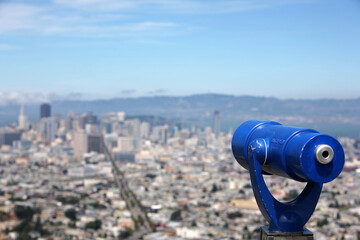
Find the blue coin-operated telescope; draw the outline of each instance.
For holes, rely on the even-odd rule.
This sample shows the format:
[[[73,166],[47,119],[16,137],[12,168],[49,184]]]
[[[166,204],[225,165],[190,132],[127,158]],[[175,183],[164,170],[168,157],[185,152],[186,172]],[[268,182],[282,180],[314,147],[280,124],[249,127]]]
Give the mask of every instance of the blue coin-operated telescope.
[[[239,164],[249,170],[253,191],[258,205],[263,215],[269,223],[268,231],[289,234],[302,233],[306,230],[304,227],[314,211],[320,195],[323,183],[329,182],[335,179],[342,171],[344,164],[344,152],[340,143],[334,138],[328,135],[322,134],[314,130],[283,126],[279,123],[270,121],[249,120],[238,127],[233,136],[232,143],[232,148],[233,154]],[[263,174],[272,174],[307,183],[306,187],[297,198],[289,202],[280,202],[274,198],[268,189],[263,178]]]

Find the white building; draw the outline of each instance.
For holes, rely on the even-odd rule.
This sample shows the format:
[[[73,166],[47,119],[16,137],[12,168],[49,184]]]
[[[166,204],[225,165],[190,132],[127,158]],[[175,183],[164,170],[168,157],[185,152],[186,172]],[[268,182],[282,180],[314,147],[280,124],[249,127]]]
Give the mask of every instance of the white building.
[[[24,107],[25,106],[21,105],[20,112],[20,114],[18,118],[19,129],[23,130],[27,130],[28,128],[28,123],[27,118],[24,113]]]

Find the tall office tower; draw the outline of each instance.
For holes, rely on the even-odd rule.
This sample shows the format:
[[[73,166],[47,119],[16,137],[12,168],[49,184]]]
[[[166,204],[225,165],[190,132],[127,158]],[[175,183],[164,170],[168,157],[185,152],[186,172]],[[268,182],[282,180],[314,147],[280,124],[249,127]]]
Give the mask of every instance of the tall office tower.
[[[161,126],[155,126],[154,128],[153,126],[151,137],[153,141],[157,141],[160,140],[161,136]]]
[[[72,130],[73,128],[73,115],[72,113],[68,113],[68,114],[65,120],[65,130],[68,131]]]
[[[84,153],[92,152],[92,151],[100,153],[104,153],[104,140],[102,134],[97,133],[87,134],[83,129],[79,129],[74,132],[73,139],[74,154],[75,158],[80,159],[82,159]]]
[[[19,128],[19,129],[26,130],[28,128],[28,124],[27,119],[24,113],[24,107],[25,106],[21,105],[19,119],[18,117],[19,126],[18,124]]]
[[[142,122],[140,126],[140,137],[145,138],[145,139],[149,138],[150,134],[150,127],[151,127],[149,123],[147,122]]]
[[[87,139],[87,147],[88,147],[87,151],[89,152],[93,152],[104,153],[104,142],[103,135],[99,133],[90,133],[92,134],[88,134]]]
[[[85,115],[85,125],[88,124],[96,124],[98,123],[97,116],[95,115],[91,112],[87,112]]]
[[[61,114],[54,114],[53,117],[55,121],[56,125],[56,129],[60,128],[61,123],[62,119],[62,118]]]
[[[12,146],[14,141],[19,141],[21,138],[21,133],[19,132],[13,132],[1,129],[0,130],[0,148],[3,145],[7,145]]]
[[[130,121],[130,129],[132,137],[136,138],[140,136],[140,123],[139,119],[134,119]]]
[[[87,153],[87,135],[84,130],[80,129],[77,129],[73,134],[73,140],[74,154],[75,158],[80,159],[82,159],[84,153]]]
[[[56,134],[57,126],[55,118],[49,118],[51,117],[44,119],[44,137],[46,142],[51,143],[55,138]]]
[[[98,131],[98,121],[97,116],[92,113],[93,112],[89,112],[85,114],[84,129],[85,129],[87,133],[97,133]]]
[[[216,109],[214,113],[213,132],[214,132],[216,137],[220,136],[219,135],[220,130],[220,126],[219,111],[217,110]]]
[[[51,105],[47,103],[43,103],[45,104],[41,104],[40,109],[40,119],[45,118],[47,118],[51,116]]]
[[[164,146],[165,145],[167,144],[168,136],[168,129],[169,128],[165,127],[161,129],[161,142]]]
[[[85,129],[86,121],[86,117],[83,115],[78,115],[76,119],[77,119],[77,128],[80,129]]]
[[[108,134],[112,132],[112,123],[107,121],[102,121],[101,124],[100,128],[102,133],[104,134]]]

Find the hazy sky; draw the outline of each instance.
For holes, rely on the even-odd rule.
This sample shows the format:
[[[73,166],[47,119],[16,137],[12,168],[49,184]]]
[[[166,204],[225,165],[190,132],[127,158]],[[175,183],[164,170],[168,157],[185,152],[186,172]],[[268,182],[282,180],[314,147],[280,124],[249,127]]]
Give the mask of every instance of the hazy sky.
[[[351,98],[360,97],[360,0],[48,0],[0,1],[0,98],[14,98],[25,95],[34,97],[45,94],[57,97],[86,98],[101,98],[158,95],[184,95],[196,93],[220,93],[242,95],[272,96],[282,98]]]

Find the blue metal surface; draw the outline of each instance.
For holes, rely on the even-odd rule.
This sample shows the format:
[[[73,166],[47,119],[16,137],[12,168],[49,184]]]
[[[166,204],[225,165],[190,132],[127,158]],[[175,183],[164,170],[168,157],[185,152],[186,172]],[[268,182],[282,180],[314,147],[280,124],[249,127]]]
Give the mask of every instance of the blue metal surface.
[[[252,120],[246,122],[239,126],[234,134],[232,142],[232,150],[235,158],[243,167],[249,170],[252,186],[257,203],[263,215],[270,224],[269,229],[273,231],[290,232],[297,232],[302,231],[304,226],[311,216],[317,204],[322,188],[322,184],[334,180],[341,172],[344,165],[344,152],[340,143],[334,138],[327,135],[321,134],[314,130],[289,127],[284,126],[276,122]],[[292,201],[284,203],[278,201],[272,196],[265,183],[263,178],[263,174],[272,174],[285,177],[307,183],[306,187],[300,195]],[[328,164],[322,164],[317,161],[315,155],[315,148],[321,144],[325,144],[331,147],[334,152],[334,159]]]

